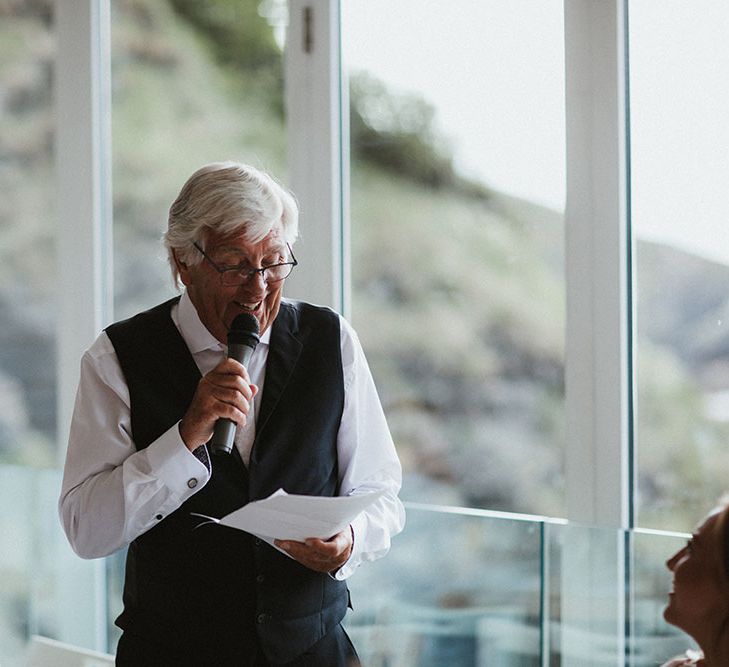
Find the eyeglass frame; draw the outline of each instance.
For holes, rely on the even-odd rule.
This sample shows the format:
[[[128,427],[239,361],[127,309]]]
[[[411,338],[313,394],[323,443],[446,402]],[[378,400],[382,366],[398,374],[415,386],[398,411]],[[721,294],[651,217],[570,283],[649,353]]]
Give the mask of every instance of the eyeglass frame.
[[[255,274],[259,273],[266,284],[276,284],[288,278],[293,270],[299,264],[288,241],[286,245],[291,256],[292,261],[288,262],[281,262],[257,268],[247,268],[247,278],[242,282],[228,285],[223,282],[223,277],[226,272],[230,272],[243,273],[242,265],[225,268],[220,266],[213,260],[206,253],[197,242],[193,242],[193,245],[219,274],[222,285],[230,287],[238,286],[248,284],[252,279]],[[272,268],[285,265],[291,266],[291,271],[284,277],[272,281],[268,279],[265,272]]]

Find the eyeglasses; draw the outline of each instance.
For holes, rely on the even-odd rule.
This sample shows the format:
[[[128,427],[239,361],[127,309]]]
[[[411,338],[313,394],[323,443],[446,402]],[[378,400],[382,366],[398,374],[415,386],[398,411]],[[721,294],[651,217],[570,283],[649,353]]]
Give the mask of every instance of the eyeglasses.
[[[287,247],[293,261],[263,266],[259,268],[253,268],[243,265],[232,267],[221,266],[212,260],[196,242],[193,244],[210,264],[220,275],[221,284],[225,286],[239,286],[248,283],[256,274],[260,274],[264,282],[268,284],[279,282],[289,276],[293,269],[298,263],[292,251],[291,246],[287,243]]]

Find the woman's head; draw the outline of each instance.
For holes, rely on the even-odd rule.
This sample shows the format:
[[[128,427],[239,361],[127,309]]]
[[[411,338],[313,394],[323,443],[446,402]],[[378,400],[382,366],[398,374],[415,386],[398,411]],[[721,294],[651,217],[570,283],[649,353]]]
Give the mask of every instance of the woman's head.
[[[673,574],[673,586],[669,596],[669,602],[664,612],[664,619],[685,631],[704,647],[703,642],[714,641],[717,634],[723,630],[729,620],[729,508],[725,501],[720,506],[713,510],[694,533],[688,543],[668,560],[666,565]]]
[[[175,284],[179,285],[179,269],[175,257],[192,267],[202,261],[202,254],[194,247],[195,242],[204,249],[209,238],[242,237],[254,244],[267,236],[276,223],[280,223],[284,240],[292,246],[298,235],[298,208],[293,196],[266,173],[247,165],[234,162],[211,163],[199,169],[187,181],[169,210],[168,227],[164,239]]]

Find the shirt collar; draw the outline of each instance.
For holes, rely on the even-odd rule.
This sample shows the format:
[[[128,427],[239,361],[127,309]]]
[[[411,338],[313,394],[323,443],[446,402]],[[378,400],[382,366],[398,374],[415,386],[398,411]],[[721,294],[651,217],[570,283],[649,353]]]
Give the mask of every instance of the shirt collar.
[[[184,290],[180,299],[177,315],[177,323],[181,334],[189,350],[194,354],[209,349],[224,351],[228,349],[210,333],[200,319],[196,309],[189,296],[188,292]],[[261,336],[260,344],[270,344],[271,327]]]

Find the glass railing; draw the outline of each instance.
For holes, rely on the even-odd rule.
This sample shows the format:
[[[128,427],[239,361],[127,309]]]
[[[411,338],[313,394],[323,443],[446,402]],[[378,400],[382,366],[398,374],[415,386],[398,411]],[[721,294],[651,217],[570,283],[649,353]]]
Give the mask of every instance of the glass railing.
[[[0,464],[0,666],[14,667],[26,664],[24,656],[29,639],[34,635],[49,637],[71,644],[96,649],[105,649],[107,641],[104,620],[106,602],[103,561],[84,561],[75,555],[68,544],[59,522],[57,508],[61,479],[61,471]]]
[[[664,561],[682,545],[685,535],[650,531],[621,531],[577,526],[558,519],[507,513],[412,504],[407,504],[407,528],[394,539],[390,554],[380,561],[364,564],[349,581],[354,610],[347,615],[346,626],[366,667],[524,667],[606,665],[655,666],[692,646],[688,638],[664,622],[662,614],[671,580]],[[56,508],[61,472],[0,465],[0,666],[21,666],[31,635],[41,635],[82,647],[113,652],[117,636],[113,621],[120,609],[120,586],[123,568],[122,553],[103,561],[84,561],[73,554],[60,527]]]
[[[354,610],[348,617],[347,628],[365,664],[373,667],[396,666],[511,664],[510,659],[521,660],[521,664],[539,664],[542,642],[541,632],[542,588],[542,525],[537,521],[495,517],[491,513],[407,505],[407,529],[394,539],[391,551],[385,559],[362,566],[349,582]]]
[[[629,599],[630,609],[633,665],[661,665],[668,657],[682,653],[688,648],[696,648],[695,644],[685,635],[666,623],[662,614],[667,601],[667,592],[670,587],[671,576],[665,565],[667,559],[686,543],[687,535],[683,534],[646,530],[637,530],[632,533],[632,574]]]
[[[558,519],[505,513],[407,504],[408,520],[405,531],[396,538],[386,559],[362,566],[349,581],[354,609],[347,618],[347,628],[367,667],[522,667],[608,665],[655,666],[692,646],[690,640],[661,618],[671,580],[664,561],[681,545],[684,535],[646,531],[624,531],[577,526]]]

